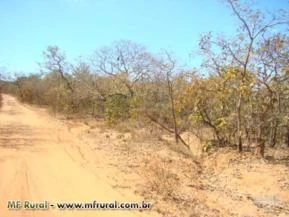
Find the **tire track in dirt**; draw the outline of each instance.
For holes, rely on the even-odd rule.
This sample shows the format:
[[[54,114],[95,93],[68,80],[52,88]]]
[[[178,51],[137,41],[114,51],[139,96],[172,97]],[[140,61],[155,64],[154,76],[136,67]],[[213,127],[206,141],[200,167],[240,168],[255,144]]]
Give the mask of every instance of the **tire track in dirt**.
[[[35,211],[23,210],[15,211],[7,209],[7,200],[26,200],[37,202],[46,200],[52,203],[61,202],[90,202],[94,200],[101,201],[124,201],[139,202],[140,197],[129,197],[122,195],[102,179],[102,172],[95,174],[88,168],[85,165],[88,161],[82,151],[78,144],[80,141],[62,125],[49,116],[21,104],[14,98],[5,94],[3,97],[3,106],[0,111],[0,172],[1,176],[0,181],[0,216],[10,217],[21,216],[25,217],[36,216],[46,217],[65,216],[69,217],[78,216],[154,216],[149,211],[145,212],[131,211],[94,211],[90,210],[86,211],[62,211],[55,209],[51,209],[47,211]],[[104,155],[101,160],[106,160]]]

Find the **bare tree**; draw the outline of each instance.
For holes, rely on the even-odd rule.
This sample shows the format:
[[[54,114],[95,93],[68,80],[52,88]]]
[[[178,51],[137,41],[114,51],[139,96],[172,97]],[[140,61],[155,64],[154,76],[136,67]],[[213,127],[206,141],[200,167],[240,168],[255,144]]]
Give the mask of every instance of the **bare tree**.
[[[121,82],[126,88],[128,92],[128,97],[133,97],[135,92],[134,88],[137,82],[139,82],[145,79],[149,76],[151,64],[152,57],[145,47],[136,43],[129,41],[118,41],[110,47],[106,47],[96,51],[92,58],[92,65],[94,66],[94,70],[96,74],[102,74],[110,76]]]
[[[180,141],[186,148],[190,148],[188,144],[184,141],[181,135],[180,129],[177,122],[176,102],[175,85],[176,78],[178,77],[180,72],[177,67],[177,62],[175,58],[168,51],[164,51],[160,58],[156,59],[153,64],[154,66],[154,76],[157,82],[155,83],[160,86],[163,81],[164,83],[165,91],[167,94],[169,102],[169,110],[170,114],[169,116],[172,122],[173,126],[173,130],[164,123],[159,119],[148,113],[150,109],[149,109],[145,113],[148,118],[152,121],[160,126],[167,131],[174,134],[175,142],[177,143]],[[160,114],[160,111],[156,112]]]
[[[68,89],[72,92],[73,92],[73,88],[71,83],[67,77],[68,72],[70,67],[67,61],[66,60],[65,54],[61,53],[59,47],[55,46],[48,46],[46,50],[43,53],[45,59],[44,62],[44,67],[52,72],[52,71],[58,73],[66,84]]]
[[[60,76],[61,81],[65,84],[67,90],[66,93],[69,106],[70,109],[71,107],[72,113],[76,113],[78,109],[78,105],[76,104],[76,100],[74,99],[75,95],[75,92],[74,87],[72,81],[72,77],[71,73],[72,65],[67,62],[65,54],[61,52],[59,48],[56,46],[48,46],[48,48],[43,53],[44,58],[44,62],[42,67],[42,71],[44,68],[44,74],[51,73],[55,73]]]

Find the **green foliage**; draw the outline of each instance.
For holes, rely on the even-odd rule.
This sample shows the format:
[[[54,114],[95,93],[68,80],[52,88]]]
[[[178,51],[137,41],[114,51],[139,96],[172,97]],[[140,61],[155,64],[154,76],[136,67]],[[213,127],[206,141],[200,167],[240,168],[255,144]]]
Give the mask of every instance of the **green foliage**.
[[[209,142],[205,142],[207,143],[203,145],[202,150],[204,152],[209,152],[211,150],[212,146]]]
[[[113,124],[120,120],[123,120],[129,118],[129,101],[127,96],[120,94],[113,94],[115,95],[111,95],[106,99],[105,106],[105,117],[106,121],[110,124]]]

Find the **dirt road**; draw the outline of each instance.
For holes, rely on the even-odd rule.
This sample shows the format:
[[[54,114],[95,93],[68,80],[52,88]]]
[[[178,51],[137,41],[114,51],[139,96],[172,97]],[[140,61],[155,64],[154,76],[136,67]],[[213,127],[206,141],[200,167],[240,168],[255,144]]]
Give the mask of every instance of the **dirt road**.
[[[22,201],[26,200],[35,202],[42,201],[48,201],[53,204],[64,201],[71,202],[112,201],[139,201],[140,198],[122,195],[118,192],[102,179],[102,173],[94,174],[86,167],[81,156],[76,150],[72,148],[78,141],[76,137],[57,121],[49,116],[21,104],[11,96],[3,95],[3,106],[0,112],[0,217],[19,216],[128,216],[139,216],[150,215],[150,211],[141,212],[135,211],[119,211],[113,210],[107,211],[85,210],[68,210],[62,211],[56,208],[51,208],[45,211],[34,211],[22,209],[16,211],[7,209],[7,200],[18,200]]]

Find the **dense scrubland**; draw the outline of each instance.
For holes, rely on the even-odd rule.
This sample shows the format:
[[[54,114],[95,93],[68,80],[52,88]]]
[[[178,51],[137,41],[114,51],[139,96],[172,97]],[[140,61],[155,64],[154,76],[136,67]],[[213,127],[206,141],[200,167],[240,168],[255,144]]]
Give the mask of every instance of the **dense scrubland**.
[[[289,188],[288,177],[289,155],[289,41],[288,28],[289,20],[288,11],[281,10],[271,15],[249,7],[236,0],[225,0],[226,5],[230,8],[237,25],[234,37],[221,33],[204,33],[200,38],[198,51],[191,51],[203,57],[200,68],[192,68],[182,65],[172,53],[165,50],[159,53],[150,52],[146,47],[136,42],[125,40],[116,41],[110,45],[96,50],[88,57],[73,62],[67,59],[65,54],[58,46],[49,46],[43,53],[43,60],[38,73],[17,73],[14,78],[6,78],[0,71],[0,93],[15,95],[21,102],[45,108],[45,112],[33,106],[26,105],[28,111],[36,111],[34,117],[47,116],[46,109],[60,117],[65,117],[61,122],[61,132],[72,138],[69,143],[73,144],[73,149],[80,155],[84,165],[124,195],[128,192],[138,195],[154,204],[152,211],[162,216],[289,216]],[[4,111],[9,105],[10,96],[4,96]],[[58,137],[57,147],[67,139]],[[17,102],[14,106],[16,110],[25,108]],[[69,131],[63,131],[62,126],[67,126]]]
[[[225,2],[230,9],[238,25],[234,37],[228,37],[224,34],[206,33],[200,37],[198,54],[203,57],[202,67],[193,69],[182,67],[172,53],[164,51],[159,54],[155,54],[149,51],[143,45],[127,40],[118,41],[108,46],[96,50],[89,59],[83,59],[71,64],[58,46],[49,46],[43,53],[44,58],[39,73],[18,75],[14,80],[1,85],[4,92],[14,94],[23,102],[46,106],[54,113],[62,113],[70,117],[93,117],[104,118],[107,124],[112,125],[120,123],[133,123],[133,127],[144,127],[154,124],[173,135],[177,144],[189,148],[187,143],[182,136],[182,132],[189,132],[198,137],[203,145],[203,150],[208,151],[213,147],[235,147],[239,152],[255,148],[260,156],[264,156],[266,152],[266,147],[277,147],[284,146],[289,148],[289,67],[288,63],[289,53],[288,20],[288,12],[280,10],[270,17],[266,16],[260,11],[251,9],[237,1],[229,0]]]
[[[0,89],[0,108],[2,105],[2,93]]]

